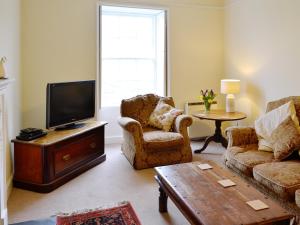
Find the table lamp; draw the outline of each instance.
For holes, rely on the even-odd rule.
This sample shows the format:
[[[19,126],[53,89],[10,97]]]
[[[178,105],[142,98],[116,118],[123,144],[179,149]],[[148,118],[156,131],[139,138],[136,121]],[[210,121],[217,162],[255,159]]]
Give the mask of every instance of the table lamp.
[[[240,80],[232,79],[225,79],[221,80],[221,93],[223,94],[227,94],[226,99],[226,112],[235,112],[235,98],[234,94],[236,94],[240,92]]]

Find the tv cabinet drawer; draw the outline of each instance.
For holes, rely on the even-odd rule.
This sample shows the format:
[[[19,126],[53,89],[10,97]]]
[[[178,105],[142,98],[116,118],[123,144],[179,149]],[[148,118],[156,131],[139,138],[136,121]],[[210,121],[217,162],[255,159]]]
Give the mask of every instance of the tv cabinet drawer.
[[[102,142],[97,133],[93,133],[95,134],[92,134],[87,137],[79,139],[78,140],[61,147],[60,147],[59,151],[54,151],[54,174],[55,176],[68,169],[72,167],[89,158],[95,154],[100,153],[101,145],[102,147]]]

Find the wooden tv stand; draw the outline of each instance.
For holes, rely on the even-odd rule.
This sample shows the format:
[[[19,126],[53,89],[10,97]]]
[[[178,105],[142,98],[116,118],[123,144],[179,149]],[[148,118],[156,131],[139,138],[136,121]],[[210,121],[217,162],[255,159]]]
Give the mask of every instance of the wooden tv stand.
[[[104,150],[104,128],[107,123],[105,122],[86,122],[86,126],[77,129],[56,131],[51,131],[45,136],[28,142],[15,139],[11,141],[14,143],[14,178],[13,182],[14,186],[20,188],[42,193],[47,193],[62,185],[85,171],[105,161],[106,157]]]

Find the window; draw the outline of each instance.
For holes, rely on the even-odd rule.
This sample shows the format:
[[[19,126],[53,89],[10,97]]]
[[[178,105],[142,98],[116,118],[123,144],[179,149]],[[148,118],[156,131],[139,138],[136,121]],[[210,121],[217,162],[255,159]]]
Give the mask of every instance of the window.
[[[139,94],[154,93],[162,96],[166,95],[166,73],[167,69],[166,64],[166,14],[165,10],[159,10],[135,8],[108,6],[101,6],[101,31],[100,35],[101,45],[101,107],[119,106],[122,99],[132,97]]]

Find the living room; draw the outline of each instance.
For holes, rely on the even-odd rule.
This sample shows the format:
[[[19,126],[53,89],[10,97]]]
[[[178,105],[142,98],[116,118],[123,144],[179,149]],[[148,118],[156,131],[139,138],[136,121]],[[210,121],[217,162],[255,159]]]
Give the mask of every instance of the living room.
[[[168,95],[172,96],[177,108],[183,109],[186,102],[199,101],[200,89],[212,89],[217,92],[217,108],[225,108],[225,95],[220,93],[220,83],[222,79],[239,79],[241,83],[241,91],[236,96],[236,110],[246,113],[247,118],[240,121],[239,125],[252,125],[257,118],[265,112],[267,102],[298,94],[297,87],[300,50],[298,42],[300,36],[299,25],[299,2],[295,0],[282,1],[278,0],[231,0],[227,1],[217,0],[160,0],[121,1],[107,0],[100,3],[130,6],[135,5],[147,8],[151,7],[168,9],[168,68],[169,72],[168,83]],[[98,75],[97,55],[99,50],[97,43],[97,29],[99,0],[78,0],[74,1],[64,0],[2,0],[0,8],[1,27],[0,44],[0,57],[7,57],[6,68],[7,74],[11,81],[7,89],[7,109],[8,143],[15,138],[21,129],[29,127],[45,128],[46,114],[46,83],[85,80],[96,80]],[[8,211],[9,223],[13,223],[48,217],[60,211],[68,212],[88,208],[94,208],[120,201],[130,200],[143,224],[189,224],[177,208],[170,203],[169,215],[160,215],[157,208],[158,187],[153,177],[155,173],[153,169],[135,171],[120,152],[120,143],[113,143],[117,135],[122,135],[120,126],[116,132],[108,120],[106,138],[106,150],[108,157],[106,161],[56,190],[48,194],[38,194],[13,188],[13,145],[8,144],[6,154],[6,179],[8,198]],[[115,175],[119,180],[112,183],[107,182],[102,194],[92,194],[101,187],[95,186],[88,192],[81,195],[80,188],[84,190],[99,172],[99,177],[109,180]],[[209,128],[197,123],[193,136],[206,136],[213,132],[213,124]],[[221,158],[225,150],[217,144],[210,144],[208,151],[221,152],[212,158]],[[205,152],[195,155],[193,160],[201,159]],[[110,194],[109,185],[118,186]],[[121,176],[114,168],[123,169]],[[125,184],[129,186],[129,191],[124,193]],[[193,150],[201,145],[192,143]],[[146,190],[150,197],[143,199]],[[59,198],[67,203],[58,203]],[[101,121],[107,119],[100,116]]]

